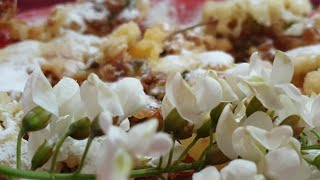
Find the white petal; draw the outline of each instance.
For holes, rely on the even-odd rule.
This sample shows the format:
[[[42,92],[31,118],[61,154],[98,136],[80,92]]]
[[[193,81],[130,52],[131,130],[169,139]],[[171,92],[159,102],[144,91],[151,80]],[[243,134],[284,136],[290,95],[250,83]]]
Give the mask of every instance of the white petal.
[[[97,158],[98,162],[97,173],[97,177],[95,177],[99,180],[110,180],[114,179],[121,180],[127,180],[129,177],[130,172],[133,167],[133,161],[129,154],[123,149],[122,148],[117,146],[111,142],[107,140],[105,145],[103,149],[105,149],[104,153],[101,158]]]
[[[283,147],[281,148],[280,148],[270,152],[265,156],[266,160],[265,159],[266,164],[264,172],[265,176],[268,178],[276,180],[294,180],[307,179],[309,178],[307,177],[311,175],[311,173],[306,174],[306,171],[303,172],[305,173],[301,173],[300,168],[302,168],[300,158],[296,151],[291,148],[287,147]]]
[[[100,113],[101,109],[98,104],[97,101],[97,93],[95,88],[92,84],[87,81],[86,81],[82,83],[80,93],[81,93],[81,97],[85,105],[87,114],[89,119],[92,120]]]
[[[176,141],[175,144],[173,151],[172,160],[172,162],[174,162],[178,159],[185,149],[184,146],[183,146]],[[163,158],[161,166],[162,168],[166,167],[166,166],[168,162],[169,157],[169,153],[167,153],[167,154],[163,156]],[[158,166],[159,161],[159,157],[155,157],[157,158],[152,158],[152,160],[150,162],[151,166],[156,167]]]
[[[249,126],[247,127],[246,127],[248,131],[255,140],[256,140],[262,145],[268,149],[271,150],[275,149],[281,146],[282,145],[288,144],[293,134],[292,128],[289,126],[281,126],[274,128],[269,132],[259,128],[257,128],[253,126]]]
[[[257,169],[256,164],[250,161],[241,159],[237,159],[232,161],[228,164],[228,165],[221,170],[221,173],[222,179],[229,180],[249,180],[254,179],[254,178],[257,174]]]
[[[130,139],[128,143],[129,149],[133,151],[137,154],[145,152],[146,148],[147,149],[151,142],[153,135],[155,134],[158,127],[158,120],[154,119],[151,119],[132,127],[130,131],[128,133],[128,137],[129,135]]]
[[[124,119],[120,124],[119,127],[125,131],[129,131],[130,129],[130,122],[128,118]]]
[[[267,84],[263,83],[250,83],[250,86],[254,89],[255,93],[256,96],[265,107],[272,110],[278,110],[282,108],[282,106],[279,98],[277,92],[275,92],[275,88],[272,87]]]
[[[294,66],[290,59],[287,55],[280,51],[277,51],[275,55],[275,58],[273,64],[272,71],[270,77],[270,83],[274,85],[277,84],[281,84],[290,83],[293,76],[294,70]]]
[[[238,127],[238,123],[236,122],[233,114],[231,109],[231,105],[229,103],[224,109],[218,121],[218,122],[216,130],[216,138],[218,146],[220,149],[225,155],[231,159],[233,159],[237,158],[237,154],[234,150],[232,144],[232,135],[234,130]]]
[[[172,141],[171,137],[167,134],[161,132],[156,134],[152,137],[151,142],[148,148],[145,153],[145,155],[153,157],[158,157],[163,156],[169,153],[169,152],[172,147],[173,142]]]
[[[169,76],[168,81],[166,85],[166,95],[169,100],[174,107],[176,107],[177,110],[180,116],[185,119],[191,122],[192,123],[196,124],[196,123],[201,115],[201,111],[198,108],[197,100],[195,95],[190,87],[187,83],[182,77],[180,73],[176,73],[172,78],[172,75]]]
[[[58,106],[57,101],[50,83],[44,75],[41,70],[37,70],[32,73],[25,87],[22,102],[23,102],[24,112],[26,113],[36,106],[38,105],[57,116],[58,116]]]
[[[198,79],[194,85],[193,84],[192,89],[193,91],[196,96],[197,102],[199,108],[202,112],[206,112],[216,107],[222,100],[222,89],[219,83],[213,78],[206,76],[207,77],[202,77]]]
[[[109,130],[112,125],[112,121],[113,119],[110,113],[106,112],[102,112],[101,114],[100,112],[99,119],[99,124],[101,128],[104,132],[106,134],[107,134]]]
[[[55,95],[57,98],[58,105],[60,106],[63,104],[71,98],[78,92],[79,88],[79,87],[78,83],[74,80],[70,78],[65,77],[59,81],[58,84],[57,84],[53,87],[53,91]]]
[[[121,119],[123,119],[131,116],[138,112],[141,108],[145,107],[147,103],[147,99],[146,94],[145,94],[141,83],[138,79],[134,78],[123,78],[123,79],[115,83],[114,84],[114,88],[119,97],[124,113],[125,113]]]
[[[255,162],[259,162],[264,156],[264,154],[266,151],[266,149],[262,148],[261,147],[250,134],[245,127],[238,127],[234,132],[232,136],[232,143],[234,151],[241,157],[245,159],[250,160]]]
[[[237,100],[238,100],[238,96],[234,93],[231,87],[227,82],[226,80],[222,79],[219,78],[218,80],[221,86],[222,90],[223,97],[222,100],[224,102],[233,102]]]
[[[248,126],[248,125],[263,129],[267,130],[271,130],[273,128],[273,124],[272,120],[269,115],[261,111],[258,111],[254,113],[247,118],[242,125],[244,126]]]
[[[165,95],[161,105],[161,107],[162,115],[165,119],[174,108],[172,104],[170,102],[167,96],[168,95]]]
[[[205,168],[199,172],[193,174],[192,179],[195,180],[221,180],[221,176],[219,172],[216,168],[217,167],[211,166]]]

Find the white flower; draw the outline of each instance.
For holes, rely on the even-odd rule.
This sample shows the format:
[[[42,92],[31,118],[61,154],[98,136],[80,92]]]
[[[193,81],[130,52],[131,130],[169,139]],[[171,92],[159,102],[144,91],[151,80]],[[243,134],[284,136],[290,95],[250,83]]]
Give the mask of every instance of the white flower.
[[[180,116],[190,122],[194,124],[198,124],[202,125],[203,116],[218,105],[222,100],[222,90],[220,84],[213,78],[209,76],[203,76],[193,83],[195,84],[190,85],[184,80],[180,73],[170,74],[167,80],[166,87],[166,94],[163,101],[162,106],[162,111],[164,118],[170,113],[173,108],[176,108]]]
[[[268,130],[263,129],[253,126],[247,126],[243,127],[239,127],[233,132],[232,139],[233,148],[236,153],[243,158],[253,161],[258,162],[263,158],[267,151],[265,150],[273,150],[278,148],[281,146],[288,144],[292,137],[293,133],[291,127],[287,126],[281,126]],[[259,121],[259,118],[254,120]]]
[[[84,82],[81,87],[81,96],[83,100],[86,107],[88,116],[91,120],[95,118],[99,113],[103,112],[107,112],[113,117],[119,117],[120,123],[127,118],[133,115],[146,106],[147,102],[147,97],[139,80],[134,78],[124,78],[121,80],[114,83],[108,84],[100,80],[98,76],[94,74],[90,74],[87,81]]]
[[[161,132],[157,133],[156,131],[158,126],[158,120],[152,119],[137,125],[131,128],[131,130],[127,133],[120,128],[115,126],[111,126],[107,134],[106,144],[103,153],[103,158],[100,160],[97,171],[97,179],[102,180],[117,179],[121,180],[124,179],[128,179],[129,174],[132,168],[133,168],[134,160],[137,156],[158,157],[167,154],[172,146],[172,140],[169,135]]]
[[[193,178],[193,180],[265,180],[264,176],[258,174],[258,170],[256,164],[250,161],[241,159],[237,159],[232,161],[225,167],[219,172],[214,166],[208,167],[197,173],[194,173]]]
[[[25,114],[29,112],[29,111],[37,106],[40,106],[49,112],[53,114],[58,117],[59,112],[57,100],[52,87],[51,85],[40,69],[36,69],[30,76],[25,86],[22,98],[23,110]]]
[[[238,65],[233,69],[226,71],[226,79],[230,84],[237,84],[232,86],[235,92],[242,91],[242,93],[238,93],[242,98],[244,93],[247,96],[251,96],[255,95],[267,109],[276,110],[283,108],[278,96],[284,93],[282,89],[290,85],[291,80],[293,76],[294,68],[293,64],[287,55],[277,50],[273,65],[272,68],[269,63],[261,60],[259,57],[258,53],[253,53],[251,57],[249,66],[244,64]]]
[[[296,139],[292,139],[290,143],[286,146],[281,147],[270,152],[265,156],[265,161],[264,159],[265,164],[263,165],[264,169],[264,173],[266,177],[275,180],[305,180],[310,178],[311,174],[311,170],[310,165],[308,165],[306,161],[302,158],[299,152],[300,148],[300,144]]]
[[[247,118],[243,117],[241,121],[236,121],[236,118],[232,111],[231,106],[229,103],[224,109],[218,121],[217,127],[216,130],[216,139],[218,146],[225,155],[231,159],[233,159],[237,158],[239,154],[234,150],[233,145],[233,135],[236,129],[241,127],[242,126],[244,127],[249,125],[259,127],[264,129],[269,130],[273,127],[273,124],[271,119],[266,113],[259,111],[256,112],[251,115]]]
[[[45,139],[53,143],[68,130],[69,125],[74,121],[79,119],[84,116],[84,112],[80,95],[80,90],[79,86],[75,80],[68,78],[64,78],[53,88],[49,88],[51,86],[48,81],[41,72],[35,72],[31,77],[26,86],[26,93],[22,96],[24,96],[23,103],[25,108],[28,109],[36,105],[32,102],[32,98],[36,102],[46,101],[47,100],[54,99],[55,104],[51,103],[37,103],[43,107],[51,107],[49,109],[53,110],[54,108],[56,114],[51,118],[51,122],[46,128],[39,131],[29,133],[28,153],[32,156],[40,145],[44,142]],[[66,158],[66,155],[62,153],[59,159],[63,159]],[[46,93],[42,92],[44,86],[46,86],[47,91]],[[32,89],[27,89],[30,84],[34,85]],[[27,96],[30,92],[33,96]],[[40,96],[41,92],[44,96]]]
[[[185,149],[183,145],[182,145],[178,142],[176,140],[174,147],[173,146],[172,160],[171,158],[173,164],[177,159],[178,159]],[[169,158],[169,153],[165,154],[167,155],[162,156],[162,163],[160,167],[165,168],[168,162]],[[155,157],[150,160],[149,164],[154,167],[157,167],[160,159],[159,157]]]

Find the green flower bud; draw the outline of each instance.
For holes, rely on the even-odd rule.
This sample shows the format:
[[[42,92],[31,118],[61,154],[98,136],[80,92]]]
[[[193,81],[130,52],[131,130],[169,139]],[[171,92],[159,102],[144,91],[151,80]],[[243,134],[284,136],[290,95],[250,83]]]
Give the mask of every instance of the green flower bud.
[[[44,109],[43,107],[37,106],[27,113],[22,120],[22,128],[24,132],[38,131],[39,130],[46,128],[47,125],[49,124],[50,120],[52,114]]]
[[[296,115],[292,115],[290,116],[289,116],[282,121],[280,125],[287,125],[292,127],[293,132],[293,136],[296,138],[298,138],[302,132],[305,126],[305,123],[300,116]]]
[[[31,170],[35,170],[40,167],[41,167],[50,159],[53,154],[54,145],[56,144],[52,143],[48,143],[48,142],[46,139],[41,146],[39,146],[32,159],[31,164]]]
[[[223,110],[228,103],[224,102],[221,103],[216,107],[212,110],[211,110],[210,114],[211,120],[212,121],[211,125],[214,131],[215,132],[218,121],[221,115]]]
[[[313,163],[319,170],[320,168],[320,155],[317,155],[314,160]]]
[[[174,108],[165,119],[164,122],[164,131],[170,133],[168,134],[172,134],[174,138],[178,140],[185,139],[186,139],[192,136],[193,126],[194,125],[190,125],[190,123],[181,117],[178,112],[176,108]]]
[[[86,139],[90,134],[90,122],[89,118],[85,117],[77,121],[72,123],[69,128],[68,132],[69,136],[73,138],[73,139],[80,140]]]
[[[255,112],[259,111],[266,112],[268,109],[264,107],[262,103],[260,101],[255,95],[250,101],[246,109],[246,113],[247,117],[248,117]]]
[[[99,137],[104,135],[104,133],[100,126],[99,121],[99,114],[92,122],[90,128],[91,129],[90,136],[93,137]]]
[[[215,144],[214,144],[209,148],[211,149],[208,149],[206,153],[205,160],[206,165],[217,165],[225,163],[230,161],[230,159],[222,153],[222,152],[219,148],[216,142]]]
[[[200,138],[204,138],[210,136],[210,130],[211,122],[211,118],[209,117],[205,119],[202,125],[197,131],[197,133],[196,131],[198,137]],[[214,128],[213,132],[213,134],[215,130]]]

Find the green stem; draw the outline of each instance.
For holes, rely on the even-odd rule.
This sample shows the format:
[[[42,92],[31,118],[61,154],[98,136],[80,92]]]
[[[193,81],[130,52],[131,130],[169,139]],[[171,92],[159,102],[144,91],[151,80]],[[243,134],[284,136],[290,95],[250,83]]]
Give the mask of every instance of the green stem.
[[[69,174],[71,173],[65,174],[53,174],[46,172],[40,172],[24,170],[20,170],[9,167],[3,166],[0,165],[0,174],[4,174],[8,176],[15,177],[30,179],[45,180],[47,180],[53,178],[57,180],[95,180],[95,175],[91,174]]]
[[[167,163],[166,168],[169,168],[171,164],[173,155],[174,148],[175,144],[175,140],[173,138],[173,144],[169,154],[168,162]]]
[[[51,179],[60,180],[95,180],[95,177],[96,178],[94,174],[82,174],[60,173],[55,173],[41,172],[25,170],[20,170],[9,167],[3,166],[0,165],[0,174],[3,174],[8,176],[24,178],[30,179],[45,180]],[[130,176],[131,178],[148,176],[159,175],[166,173],[175,172],[179,172],[197,169],[202,162],[197,162],[193,163],[185,164],[169,167],[171,168],[161,169],[154,168],[144,169],[134,170],[132,171]]]
[[[316,129],[312,129],[311,132],[316,136],[318,140],[320,140],[320,136],[319,135],[315,130]]]
[[[308,146],[301,146],[301,150],[307,150],[320,149],[320,145],[312,145]]]
[[[163,158],[163,156],[161,156],[158,163],[157,168],[160,169],[162,164]]]
[[[179,164],[184,158],[185,156],[189,151],[196,143],[199,139],[199,138],[197,135],[193,140],[187,147],[179,157],[175,163],[175,164]]]
[[[51,173],[55,172],[56,168],[56,162],[59,152],[60,149],[66,139],[69,135],[67,132],[66,134],[65,134],[62,136],[60,138],[57,144],[56,145],[55,151],[52,159],[51,167],[50,171]]]
[[[17,163],[16,161],[17,164],[16,165],[17,169],[21,169],[21,147],[22,139],[25,133],[25,132],[22,128],[19,132],[17,141],[16,152]]]
[[[175,172],[180,172],[184,171],[197,169],[201,162],[194,162],[196,163],[183,164],[175,166],[171,166],[170,168],[161,169],[153,168],[145,169],[133,170],[130,177],[132,178],[148,176],[158,175],[166,173]]]
[[[74,173],[76,174],[80,173],[83,167],[84,163],[85,160],[89,151],[91,145],[94,138],[93,136],[89,136],[89,138],[88,138],[84,153],[83,154],[81,159],[80,164],[76,172]]]

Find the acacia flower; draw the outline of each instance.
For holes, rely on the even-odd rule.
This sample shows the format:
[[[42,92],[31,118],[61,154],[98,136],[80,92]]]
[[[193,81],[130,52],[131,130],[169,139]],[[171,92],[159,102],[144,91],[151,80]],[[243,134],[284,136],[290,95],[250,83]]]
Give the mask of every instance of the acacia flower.
[[[145,122],[132,127],[128,133],[122,129],[116,126],[111,126],[106,134],[107,136],[106,142],[102,152],[104,157],[98,159],[97,179],[102,180],[107,180],[111,179],[124,180],[128,179],[130,172],[134,166],[134,162],[137,157],[159,157],[163,155],[167,154],[172,146],[172,140],[169,135],[161,132],[157,132],[158,120],[152,119]]]
[[[252,162],[247,160],[239,159],[237,159],[232,161],[219,172],[214,166],[210,166],[204,169],[197,173],[193,173],[193,180],[245,180],[243,179],[250,180],[265,180],[264,176],[259,174],[258,173],[258,169],[255,163]]]
[[[114,83],[106,83],[100,80],[98,76],[94,74],[90,74],[87,80],[82,84],[81,89],[81,96],[84,103],[86,107],[86,111],[90,119],[93,120],[96,116],[102,112],[107,112],[113,117],[118,117],[119,121],[119,125],[122,121],[138,112],[142,108],[146,106],[147,102],[147,95],[144,93],[143,88],[139,80],[134,78],[124,78]]]
[[[283,108],[278,96],[281,94],[284,94],[283,89],[291,85],[290,83],[293,76],[294,69],[293,64],[287,55],[280,51],[276,51],[275,58],[272,66],[267,62],[262,61],[259,57],[258,53],[253,53],[250,59],[250,64],[244,64],[238,65],[234,68],[226,71],[226,79],[229,83],[234,88],[234,91],[238,93],[242,98],[254,95],[258,98],[265,107],[272,110],[277,110]]]
[[[50,84],[47,79],[40,70],[34,72],[30,77],[26,85],[22,100],[24,109],[26,111],[36,106],[40,106],[47,110],[55,115],[51,118],[51,122],[46,128],[39,131],[29,133],[29,140],[28,147],[30,155],[33,155],[37,148],[46,140],[53,143],[62,135],[66,132],[69,126],[73,121],[77,120],[85,115],[83,109],[82,103],[80,95],[80,90],[79,86],[76,81],[70,78],[64,78],[60,80],[58,84],[52,88]],[[62,159],[66,158],[66,155],[60,154]]]
[[[217,106],[222,100],[222,90],[220,84],[213,78],[207,75],[199,77],[193,84],[189,84],[186,80],[185,81],[179,72],[174,74],[170,74],[167,80],[166,85],[166,94],[162,103],[162,113],[164,117],[167,117],[170,112],[175,108],[181,117],[193,124],[199,125],[201,126],[204,119],[203,117],[211,110]]]

